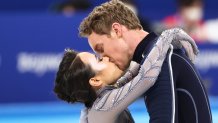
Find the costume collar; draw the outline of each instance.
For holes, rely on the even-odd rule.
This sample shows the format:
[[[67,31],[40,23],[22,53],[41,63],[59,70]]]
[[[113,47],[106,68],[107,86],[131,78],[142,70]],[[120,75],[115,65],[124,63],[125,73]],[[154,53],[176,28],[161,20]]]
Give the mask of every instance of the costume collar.
[[[152,43],[159,37],[153,32],[151,33],[149,33],[137,46],[135,50],[133,55],[133,59],[132,60],[138,63],[141,63],[142,57],[143,59],[142,54],[146,51],[144,50],[149,50],[150,45],[154,44]]]

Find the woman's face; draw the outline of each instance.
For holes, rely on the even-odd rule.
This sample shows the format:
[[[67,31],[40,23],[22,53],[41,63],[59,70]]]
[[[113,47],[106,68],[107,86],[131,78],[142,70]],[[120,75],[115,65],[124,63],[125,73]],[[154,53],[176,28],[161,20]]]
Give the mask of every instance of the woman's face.
[[[123,72],[123,71],[118,68],[114,63],[110,62],[108,57],[104,57],[100,59],[95,55],[88,52],[82,52],[78,54],[78,55],[85,64],[90,65],[92,69],[96,72],[96,76],[106,85],[114,84],[118,78],[122,76]]]

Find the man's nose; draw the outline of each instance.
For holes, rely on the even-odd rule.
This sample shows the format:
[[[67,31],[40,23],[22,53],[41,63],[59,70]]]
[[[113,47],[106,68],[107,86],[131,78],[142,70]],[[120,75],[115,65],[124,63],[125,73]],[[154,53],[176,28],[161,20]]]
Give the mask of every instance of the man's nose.
[[[103,57],[103,61],[105,61],[109,62],[109,57]]]
[[[106,54],[102,53],[98,55],[100,56],[99,57],[103,59],[105,61],[110,61],[110,59]]]

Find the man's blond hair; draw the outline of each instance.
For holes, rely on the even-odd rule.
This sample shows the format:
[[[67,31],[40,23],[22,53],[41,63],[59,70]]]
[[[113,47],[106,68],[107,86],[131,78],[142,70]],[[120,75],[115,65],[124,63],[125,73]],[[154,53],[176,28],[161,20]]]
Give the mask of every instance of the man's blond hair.
[[[111,27],[114,22],[116,22],[128,28],[126,29],[142,29],[142,27],[138,18],[129,8],[125,6],[126,5],[118,0],[112,0],[108,2],[106,2],[104,3],[99,6],[96,6],[93,10],[81,23],[79,28],[79,32],[80,36],[85,37],[89,36],[92,32],[94,32],[101,35],[106,34],[110,35]]]

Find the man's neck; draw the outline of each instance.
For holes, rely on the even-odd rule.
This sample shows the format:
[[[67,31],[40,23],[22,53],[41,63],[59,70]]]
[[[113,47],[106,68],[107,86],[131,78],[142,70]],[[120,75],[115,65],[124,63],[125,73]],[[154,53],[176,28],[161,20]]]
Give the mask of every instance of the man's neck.
[[[152,46],[153,48],[153,46],[156,41],[158,37],[155,33],[150,33],[144,37],[139,43],[136,47],[134,52],[133,55],[132,60],[138,62],[136,63],[141,63],[142,57],[143,59],[142,54],[149,52],[149,50]]]
[[[130,55],[131,53],[133,57],[133,55],[135,50],[138,45],[149,33],[143,30],[135,30],[129,33],[133,33],[129,36],[133,37],[128,39],[132,39],[129,41],[130,46],[129,44],[130,48],[130,53],[131,51]]]

